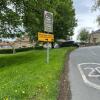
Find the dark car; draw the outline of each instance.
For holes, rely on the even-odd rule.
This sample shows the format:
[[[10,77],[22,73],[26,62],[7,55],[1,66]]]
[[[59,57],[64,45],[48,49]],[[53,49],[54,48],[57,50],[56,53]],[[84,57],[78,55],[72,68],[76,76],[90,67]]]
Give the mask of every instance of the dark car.
[[[63,42],[59,43],[59,46],[62,47],[71,47],[69,46],[79,47],[79,45],[73,41],[65,41],[67,42]]]

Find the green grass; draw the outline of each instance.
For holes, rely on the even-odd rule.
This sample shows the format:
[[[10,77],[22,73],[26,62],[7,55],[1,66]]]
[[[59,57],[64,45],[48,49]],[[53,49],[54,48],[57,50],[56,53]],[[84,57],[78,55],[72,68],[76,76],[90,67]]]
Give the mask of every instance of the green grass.
[[[46,64],[46,51],[44,50],[34,50],[26,52],[20,53],[14,54],[16,55],[9,54],[4,55],[0,55],[0,100],[56,100],[57,98],[58,93],[59,89],[59,85],[60,75],[62,71],[63,67],[64,60],[64,56],[66,53],[67,50],[67,54],[75,48],[60,48],[62,49],[58,49],[50,50],[50,64]]]

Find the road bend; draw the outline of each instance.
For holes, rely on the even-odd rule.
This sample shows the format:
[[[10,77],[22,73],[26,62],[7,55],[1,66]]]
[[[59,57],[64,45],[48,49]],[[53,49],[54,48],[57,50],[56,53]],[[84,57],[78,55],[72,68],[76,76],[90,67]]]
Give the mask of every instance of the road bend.
[[[69,78],[71,90],[72,96],[72,100],[100,100],[100,46],[95,46],[91,47],[86,47],[80,48],[76,50],[70,54],[69,65]]]

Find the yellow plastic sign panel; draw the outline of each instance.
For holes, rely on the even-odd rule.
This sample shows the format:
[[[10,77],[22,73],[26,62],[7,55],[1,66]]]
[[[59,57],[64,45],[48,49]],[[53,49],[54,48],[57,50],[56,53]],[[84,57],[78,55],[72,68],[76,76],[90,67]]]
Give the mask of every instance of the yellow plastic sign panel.
[[[49,42],[54,42],[54,35],[52,34],[50,34],[38,32],[38,41]]]

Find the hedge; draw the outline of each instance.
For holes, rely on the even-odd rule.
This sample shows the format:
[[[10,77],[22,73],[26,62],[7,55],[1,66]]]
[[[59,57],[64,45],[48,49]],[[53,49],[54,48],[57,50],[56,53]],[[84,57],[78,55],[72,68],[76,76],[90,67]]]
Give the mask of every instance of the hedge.
[[[13,49],[0,49],[0,54],[12,54],[13,53]],[[16,52],[20,52],[32,50],[33,48],[34,47],[31,47],[27,48],[21,48],[15,49]]]

